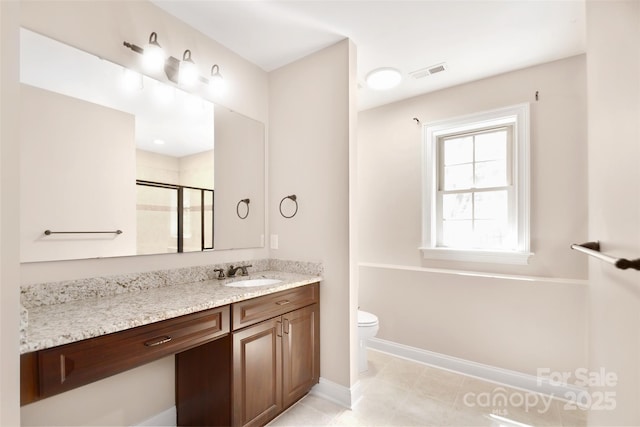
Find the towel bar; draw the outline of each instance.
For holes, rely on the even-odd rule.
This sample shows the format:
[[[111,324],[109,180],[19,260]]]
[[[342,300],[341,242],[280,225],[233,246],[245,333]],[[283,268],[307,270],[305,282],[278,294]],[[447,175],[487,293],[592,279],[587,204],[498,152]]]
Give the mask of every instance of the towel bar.
[[[118,234],[118,235],[123,233],[123,231],[121,230],[109,231],[66,231],[58,232],[49,230],[45,230],[44,233],[45,235],[60,234]]]
[[[630,269],[640,270],[640,258],[632,260],[624,258],[617,258],[601,253],[599,241],[589,242],[581,244],[572,244],[571,249],[581,252],[613,265],[620,269]]]

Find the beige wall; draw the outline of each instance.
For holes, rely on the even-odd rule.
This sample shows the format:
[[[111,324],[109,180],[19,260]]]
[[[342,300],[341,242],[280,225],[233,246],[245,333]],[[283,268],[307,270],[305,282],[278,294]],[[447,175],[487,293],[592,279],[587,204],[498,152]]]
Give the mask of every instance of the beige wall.
[[[265,202],[264,163],[265,153],[264,136],[265,130],[262,124],[222,108],[215,108],[215,153],[216,157],[215,180],[217,184],[215,191],[215,208],[216,216],[214,226],[215,248],[253,247],[261,245],[264,240],[265,216],[264,208]],[[239,200],[249,199],[249,213],[245,219],[241,219],[236,212]],[[246,214],[246,206],[242,203],[239,210],[241,216]]]
[[[273,258],[324,262],[324,279],[321,288],[321,377],[338,384],[349,387],[351,380],[349,354],[354,323],[350,323],[349,193],[349,154],[351,145],[355,143],[351,138],[351,126],[349,113],[352,85],[356,84],[350,69],[354,64],[355,47],[346,40],[325,49],[270,73],[269,189],[271,218],[270,231],[279,236],[279,248],[271,251]],[[277,212],[281,198],[292,194],[297,194],[299,209],[297,215],[289,220],[284,218]]]
[[[583,55],[505,74],[432,93],[360,113],[358,143],[359,154],[360,244],[360,307],[378,315],[380,320],[380,338],[452,356],[535,375],[537,368],[568,369],[586,365],[586,259],[568,248],[571,243],[583,241],[587,237],[586,100],[585,59]],[[423,125],[429,122],[517,104],[529,101],[531,109],[531,246],[535,255],[525,267],[423,260],[418,248],[421,243],[421,158],[422,128],[411,118],[418,117]],[[483,272],[532,277],[531,281],[484,278],[454,274],[459,270]],[[535,101],[536,90],[541,98]]]
[[[349,258],[349,310],[350,340],[350,384],[357,384],[359,377],[359,370],[358,351],[359,347],[357,323],[358,296],[359,290],[359,268],[357,263],[359,251],[359,229],[357,225],[359,216],[358,162],[358,109],[357,96],[359,88],[357,81],[357,49],[354,43],[350,42],[351,46],[349,50],[349,79],[351,83],[349,87],[349,136],[350,140],[349,147]]]
[[[19,3],[2,1],[0,5],[0,87],[2,95],[0,102],[0,426],[16,426],[20,424],[19,400],[19,354],[18,349],[19,335],[19,282],[20,278],[19,263],[19,218],[19,190],[16,184],[19,174],[19,112],[16,106],[19,101],[19,63],[17,59],[19,50]]]
[[[136,253],[135,170],[135,117],[127,113],[49,91],[23,84],[20,93],[21,132],[20,137],[20,250],[22,262],[120,256]],[[43,232],[48,229],[56,231],[91,230],[124,230],[122,235],[84,235],[44,236]]]
[[[136,67],[137,55],[121,45],[124,40],[143,45],[152,31],[157,31],[162,46],[175,56],[187,48],[191,49],[195,61],[199,64],[220,64],[229,87],[224,96],[213,100],[245,115],[266,123],[268,118],[268,82],[266,73],[247,61],[146,1],[125,2],[97,1],[52,1],[30,2],[2,2],[2,51],[3,107],[18,102],[17,95],[5,94],[5,86],[11,91],[18,81],[18,73],[11,66],[18,63],[18,52],[12,44],[18,44],[17,28],[5,24],[5,11],[11,7],[21,7],[21,13],[7,18],[11,24],[19,23],[30,29],[126,66]],[[3,109],[2,122],[2,250],[2,328],[8,328],[10,333],[2,335],[2,353],[8,355],[7,363],[2,363],[2,404],[8,406],[7,419],[16,420],[18,392],[17,379],[19,284],[33,283],[136,272],[268,257],[267,248],[215,252],[36,263],[17,265],[18,235],[12,231],[18,222],[17,193],[9,187],[18,180],[15,130],[4,126],[11,117]],[[56,405],[49,405],[46,400],[23,407],[21,413],[24,424],[55,424],[78,425],[115,424],[128,425],[136,424],[174,405],[174,383],[158,383],[157,378],[173,378],[173,363],[156,363],[91,385],[91,393],[64,394],[56,398]],[[154,384],[152,393],[139,391],[133,396],[123,392],[132,384]],[[102,411],[88,411],[81,416],[79,408],[94,408],[97,395]],[[46,421],[41,417],[45,412],[47,416]],[[14,139],[4,139],[7,134]]]
[[[360,113],[359,121],[359,168],[361,212],[360,219],[360,261],[428,267],[443,267],[562,278],[586,278],[586,260],[567,249],[569,244],[584,239],[587,230],[586,141],[586,105],[585,56],[570,58],[454,87]],[[516,104],[530,101],[531,117],[531,248],[535,255],[528,266],[501,266],[478,263],[449,263],[423,260],[418,248],[421,243],[421,165],[422,125],[430,122]],[[535,101],[535,91],[539,91],[540,101]],[[421,125],[417,125],[413,117],[420,118]]]
[[[180,158],[180,185],[210,189],[214,188],[214,150],[210,150]],[[264,156],[260,156],[261,161]]]
[[[589,136],[589,240],[600,240],[602,251],[614,256],[634,259],[640,256],[640,1],[587,1],[587,52]],[[601,367],[618,375],[616,386],[593,390],[594,394],[598,392],[615,392],[616,408],[612,410],[593,411],[588,422],[592,425],[640,425],[640,298],[640,272],[631,270],[622,271],[595,259],[589,259],[590,338],[589,355],[591,369],[596,371]]]
[[[442,273],[434,273],[417,270],[361,267],[360,280],[360,307],[379,316],[380,323],[379,338],[409,346],[492,366],[535,375],[538,368],[573,372],[575,368],[586,366],[587,329],[586,324],[586,286],[582,284],[516,280]]]
[[[148,151],[137,149],[135,154],[136,168],[136,179],[150,181],[175,184],[180,184],[180,159],[176,157],[170,156]]]
[[[165,391],[175,387],[174,366],[174,357],[170,356],[103,380],[46,399],[26,407],[22,412],[22,426],[34,425],[45,426],[70,424],[81,426],[126,426],[146,419],[151,416],[162,412],[175,405],[174,395]],[[59,414],[62,410],[71,412],[63,416]]]

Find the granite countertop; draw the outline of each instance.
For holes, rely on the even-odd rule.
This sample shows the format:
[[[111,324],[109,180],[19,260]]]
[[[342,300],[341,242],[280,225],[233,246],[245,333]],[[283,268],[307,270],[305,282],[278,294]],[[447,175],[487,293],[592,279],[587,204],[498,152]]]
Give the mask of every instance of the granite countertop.
[[[21,343],[20,352],[26,353],[99,336],[132,328],[264,295],[321,281],[321,277],[317,276],[279,271],[261,271],[246,276],[222,280],[208,280],[135,291],[109,296],[72,301],[59,304],[32,307],[28,309],[28,322],[26,326],[26,339]],[[283,282],[273,285],[245,288],[223,286],[227,282],[254,278],[269,278],[282,280]]]

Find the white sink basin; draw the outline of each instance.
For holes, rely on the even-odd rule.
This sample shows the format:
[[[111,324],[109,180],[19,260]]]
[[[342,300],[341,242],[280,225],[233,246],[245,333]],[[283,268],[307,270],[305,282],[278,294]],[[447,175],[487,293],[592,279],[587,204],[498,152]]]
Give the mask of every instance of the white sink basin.
[[[258,279],[248,279],[231,282],[225,284],[225,286],[234,287],[252,287],[272,285],[277,284],[283,281],[278,279],[256,278]]]

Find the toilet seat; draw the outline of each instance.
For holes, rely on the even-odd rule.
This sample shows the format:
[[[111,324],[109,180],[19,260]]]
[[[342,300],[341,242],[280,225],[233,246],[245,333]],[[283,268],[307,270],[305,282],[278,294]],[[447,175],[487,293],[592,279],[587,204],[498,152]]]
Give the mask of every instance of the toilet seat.
[[[358,326],[361,327],[374,326],[378,325],[378,317],[373,314],[365,311],[359,310],[358,311]]]

